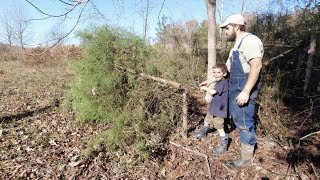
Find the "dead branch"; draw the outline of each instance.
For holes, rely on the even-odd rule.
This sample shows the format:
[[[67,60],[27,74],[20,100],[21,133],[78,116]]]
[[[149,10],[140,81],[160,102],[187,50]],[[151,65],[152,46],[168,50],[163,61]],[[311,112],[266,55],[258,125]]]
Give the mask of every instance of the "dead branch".
[[[272,58],[268,60],[264,61],[263,65],[267,65],[271,63],[273,61],[281,57],[282,57],[287,54],[293,51],[295,48],[291,48],[293,49],[290,49]]]
[[[183,95],[183,108],[182,106],[183,114],[183,118],[182,116],[183,122],[183,133],[185,137],[188,137],[188,96],[187,92],[184,92]]]
[[[299,139],[299,141],[304,139],[312,135],[320,133],[320,131],[316,131],[316,132],[311,133]]]
[[[60,0],[59,1],[67,5],[72,6],[74,5],[67,2]]]
[[[318,178],[319,180],[319,177],[317,173],[317,170],[312,162],[310,162],[310,164],[315,174],[317,180]]]
[[[208,173],[211,180],[212,177],[210,165],[208,158],[208,156],[206,154],[195,151],[181,145],[174,142],[170,141],[170,145],[171,144],[177,147],[181,148],[194,154],[200,156],[204,157],[207,163]]]
[[[308,111],[311,111],[311,108],[309,108],[307,109],[302,111],[294,115],[292,118],[294,118]],[[313,107],[313,109],[318,108],[320,107],[320,106],[317,106]]]
[[[158,22],[160,22],[160,15],[164,6],[165,2],[165,0],[163,0],[160,10],[158,14]]]
[[[49,14],[43,11],[38,7],[34,4],[28,0],[26,0],[29,4],[35,8],[36,10],[42,14],[46,15],[48,17],[61,17],[65,16],[71,12],[81,3],[82,3],[81,1],[75,2],[77,3],[70,5],[74,7],[70,9],[69,10],[62,14],[57,15]]]
[[[295,45],[288,45],[274,44],[264,44],[263,47],[275,47],[290,48],[295,48],[299,46]]]
[[[198,89],[200,88],[195,85],[184,85],[180,83],[166,79],[149,75],[143,73],[139,73],[134,70],[131,69],[119,64],[115,64],[115,66],[122,70],[126,71],[138,76],[138,75],[144,78],[156,81],[161,83],[165,85],[169,85],[178,89],[181,90],[187,91],[192,90],[200,90]]]
[[[143,74],[145,73],[140,73],[139,75],[148,79],[150,79],[155,81],[160,82],[164,84],[168,84],[176,88],[181,89],[182,89],[182,88],[181,84],[173,81],[157,77],[149,75]]]

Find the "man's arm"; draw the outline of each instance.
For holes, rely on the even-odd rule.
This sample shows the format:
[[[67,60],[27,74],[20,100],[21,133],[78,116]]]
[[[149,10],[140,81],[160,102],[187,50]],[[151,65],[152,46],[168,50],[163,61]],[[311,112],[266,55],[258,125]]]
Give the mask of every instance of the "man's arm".
[[[247,81],[242,92],[238,95],[236,99],[238,104],[241,106],[247,103],[249,99],[250,95],[250,93],[252,89],[256,83],[259,77],[260,72],[262,68],[262,62],[261,58],[254,58],[250,60],[249,63],[251,67],[250,68],[249,76]]]

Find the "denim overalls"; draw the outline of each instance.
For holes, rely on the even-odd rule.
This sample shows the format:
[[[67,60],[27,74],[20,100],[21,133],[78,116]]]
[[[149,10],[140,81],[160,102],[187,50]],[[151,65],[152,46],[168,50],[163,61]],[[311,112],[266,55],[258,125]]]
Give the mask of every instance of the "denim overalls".
[[[244,38],[251,34],[249,34],[243,37],[238,46],[237,49],[232,52],[232,56],[230,58],[230,69],[229,92],[229,109],[231,117],[237,127],[240,131],[240,139],[241,143],[248,145],[254,146],[256,143],[256,137],[255,126],[253,117],[255,112],[255,100],[262,85],[260,76],[256,84],[253,88],[250,93],[250,98],[248,103],[242,106],[237,105],[236,98],[243,89],[248,79],[248,73],[244,73],[239,56],[240,54],[239,49],[241,45]]]

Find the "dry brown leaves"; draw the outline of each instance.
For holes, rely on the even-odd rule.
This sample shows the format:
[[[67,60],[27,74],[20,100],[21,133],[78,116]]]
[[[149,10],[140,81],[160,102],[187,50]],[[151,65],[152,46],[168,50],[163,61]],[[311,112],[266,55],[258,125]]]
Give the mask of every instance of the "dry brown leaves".
[[[63,98],[63,89],[73,76],[64,61],[46,66],[32,66],[16,61],[0,61],[0,89],[0,179],[135,179],[208,179],[208,174],[205,159],[184,150],[170,145],[165,145],[163,154],[156,155],[148,160],[143,160],[133,147],[129,146],[116,153],[107,152],[103,146],[87,155],[83,155],[87,143],[98,133],[108,129],[108,125],[94,124],[81,124],[74,121],[72,112],[62,112],[60,105]],[[301,179],[314,178],[307,163],[301,164],[298,169],[289,166],[286,159],[289,148],[281,149],[276,143],[260,138],[258,147],[252,165],[237,171],[229,171],[222,164],[223,160],[237,158],[240,146],[238,130],[233,130],[231,134],[232,141],[229,151],[220,157],[211,156],[210,149],[218,144],[218,137],[211,133],[203,140],[199,141],[191,138],[182,139],[178,133],[169,139],[178,142],[184,146],[208,155],[212,173],[214,179],[271,179],[298,178],[297,170]],[[196,127],[202,116],[206,112],[196,113],[199,109],[191,107],[190,118],[192,127]]]

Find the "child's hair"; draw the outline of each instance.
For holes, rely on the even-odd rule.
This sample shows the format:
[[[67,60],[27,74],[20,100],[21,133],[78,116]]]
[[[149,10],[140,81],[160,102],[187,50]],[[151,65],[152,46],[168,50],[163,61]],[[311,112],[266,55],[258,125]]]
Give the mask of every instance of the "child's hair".
[[[223,73],[228,73],[228,70],[226,65],[224,64],[217,64],[213,66],[213,69],[218,68],[216,69],[220,69]]]

